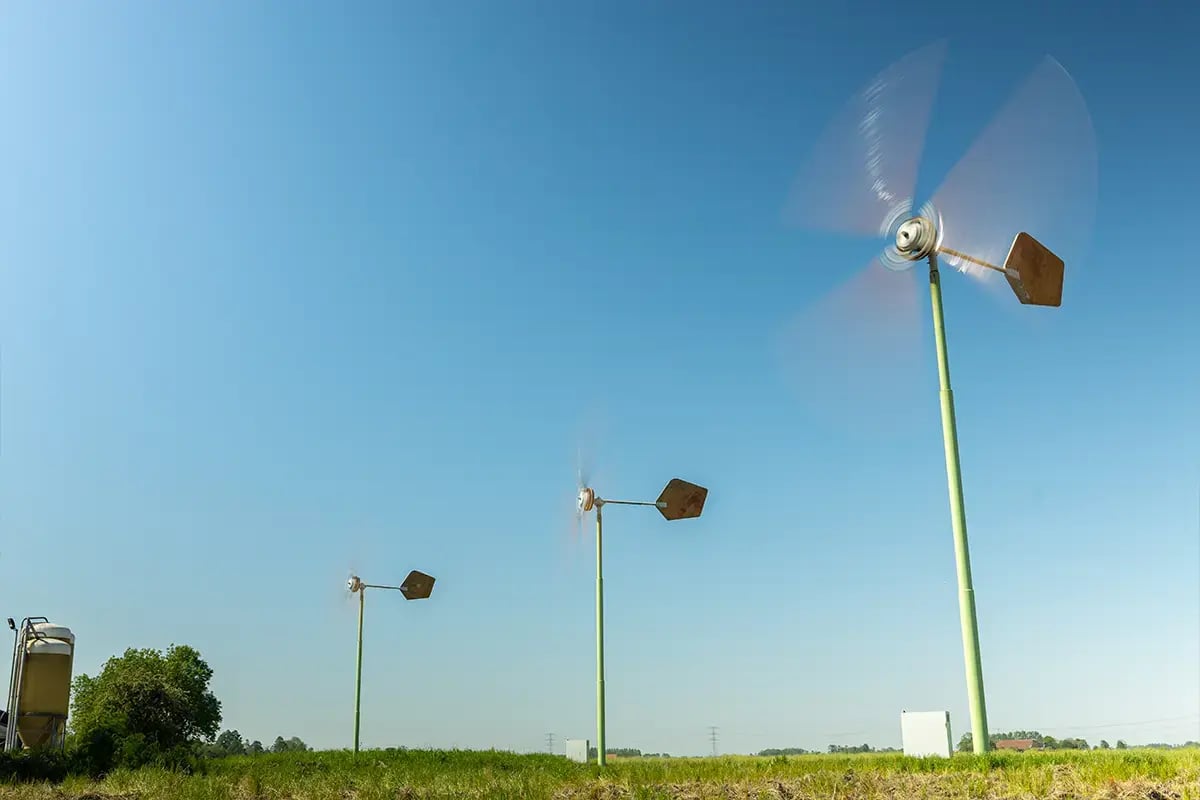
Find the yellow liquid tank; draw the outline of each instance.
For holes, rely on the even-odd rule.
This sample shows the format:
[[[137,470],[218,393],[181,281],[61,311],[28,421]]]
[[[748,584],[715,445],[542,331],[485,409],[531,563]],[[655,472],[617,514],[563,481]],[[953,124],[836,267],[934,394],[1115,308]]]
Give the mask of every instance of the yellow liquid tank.
[[[18,719],[9,721],[17,724],[17,732],[24,747],[29,748],[62,744],[69,707],[75,636],[67,627],[45,622],[33,623],[31,633],[24,642],[23,663],[21,667],[18,706]]]

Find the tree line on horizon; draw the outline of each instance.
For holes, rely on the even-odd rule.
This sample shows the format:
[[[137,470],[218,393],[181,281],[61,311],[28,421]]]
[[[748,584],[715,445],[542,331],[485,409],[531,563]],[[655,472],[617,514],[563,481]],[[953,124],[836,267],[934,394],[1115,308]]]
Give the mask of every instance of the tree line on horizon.
[[[990,746],[994,749],[998,740],[1026,739],[1032,740],[1036,748],[1043,749],[1107,750],[1112,749],[1122,750],[1131,748],[1129,744],[1119,738],[1114,745],[1103,739],[1093,746],[1084,738],[1066,738],[1060,739],[1034,731],[1013,731],[1005,733],[989,733]],[[1182,744],[1176,745],[1161,743],[1154,743],[1138,746],[1144,749],[1187,749],[1200,747],[1200,742],[1190,740]],[[973,737],[971,732],[964,733],[956,749],[961,752],[970,752],[973,748]]]
[[[989,743],[992,749],[996,749],[996,743],[1001,740],[1032,740],[1034,747],[1042,749],[1068,749],[1085,750],[1092,749],[1086,740],[1079,738],[1067,738],[1059,739],[1034,731],[1017,730],[1009,732],[994,732],[989,735]],[[972,732],[967,732],[960,738],[957,748],[960,752],[970,752],[973,748],[973,736]],[[1122,740],[1118,740],[1116,749],[1125,749],[1129,746]]]
[[[251,741],[244,739],[237,730],[226,730],[216,737],[215,741],[204,748],[203,753],[206,757],[213,758],[248,755],[259,755],[267,753],[307,752],[312,749],[298,737],[292,737],[285,739],[281,736],[277,737],[271,747],[267,748],[258,740]]]
[[[831,744],[823,751],[800,748],[770,748],[759,751],[756,755],[763,757],[770,757],[800,755],[840,754],[891,753],[902,752],[899,748],[890,747],[876,748],[868,744],[864,743],[860,745],[841,745]]]

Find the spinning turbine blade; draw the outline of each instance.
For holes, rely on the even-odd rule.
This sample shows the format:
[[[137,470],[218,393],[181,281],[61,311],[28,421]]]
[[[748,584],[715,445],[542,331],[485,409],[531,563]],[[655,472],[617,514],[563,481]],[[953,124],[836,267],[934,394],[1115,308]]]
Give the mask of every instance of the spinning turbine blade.
[[[586,457],[581,446],[577,451],[577,488],[580,489],[587,487],[591,479],[592,465],[592,459],[590,449]]]
[[[571,457],[570,483],[564,485],[556,515],[556,526],[555,536],[559,541],[561,549],[562,568],[573,567],[576,561],[586,557],[587,553],[589,517],[579,511],[578,498],[581,489],[590,485],[595,476],[595,455],[601,426],[597,411],[593,410],[580,424],[576,432]]]
[[[326,608],[326,612],[340,623],[348,617],[352,617],[357,614],[357,597],[347,588],[347,583],[351,576],[358,574],[354,569],[331,569],[326,572],[327,576],[322,593]]]
[[[925,356],[922,345],[922,311],[919,273],[913,270],[900,272],[887,269],[874,259],[865,268],[792,321],[780,342],[785,374],[804,404],[818,415],[847,428],[872,436],[905,427],[897,423],[918,408]]]
[[[599,409],[592,409],[580,422],[574,438],[574,464],[576,496],[584,487],[590,487],[596,478],[596,454],[599,449],[599,443],[604,437],[604,426]]]
[[[580,511],[577,500],[579,492],[590,485],[593,475],[593,455],[594,445],[589,443],[586,447],[580,445],[577,449],[577,477],[573,502],[574,515],[573,538],[574,544],[581,544],[583,540],[583,534],[584,514]]]
[[[1058,61],[1046,56],[948,174],[931,199],[943,217],[941,246],[1001,267],[1017,233],[1028,232],[1065,261],[1068,275],[1081,266],[1094,227],[1097,187],[1097,159],[1095,135],[1088,109],[1074,81]],[[1011,295],[1002,274],[944,252],[940,261]]]
[[[846,105],[822,133],[796,179],[784,212],[784,221],[810,229],[881,238],[896,205],[911,202],[931,108],[936,91],[946,47],[944,40],[915,51],[881,72]]]

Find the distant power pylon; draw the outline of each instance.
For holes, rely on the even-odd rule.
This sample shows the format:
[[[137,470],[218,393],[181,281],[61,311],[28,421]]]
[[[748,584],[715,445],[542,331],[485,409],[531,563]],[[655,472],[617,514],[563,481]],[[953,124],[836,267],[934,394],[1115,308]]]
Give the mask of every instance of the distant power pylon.
[[[717,726],[710,726],[710,739],[712,747],[712,756],[717,756],[718,729]]]
[[[551,754],[555,753],[554,748],[554,733],[546,733],[547,747],[547,752]]]

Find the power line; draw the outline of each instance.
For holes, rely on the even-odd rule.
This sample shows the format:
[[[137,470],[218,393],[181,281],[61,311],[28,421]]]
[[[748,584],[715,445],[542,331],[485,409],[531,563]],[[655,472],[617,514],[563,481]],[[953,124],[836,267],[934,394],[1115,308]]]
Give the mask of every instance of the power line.
[[[545,733],[547,744],[547,752],[551,754],[555,753],[554,748],[554,733]]]
[[[715,758],[717,752],[718,730],[717,726],[710,726],[710,738],[712,749],[712,754]]]

